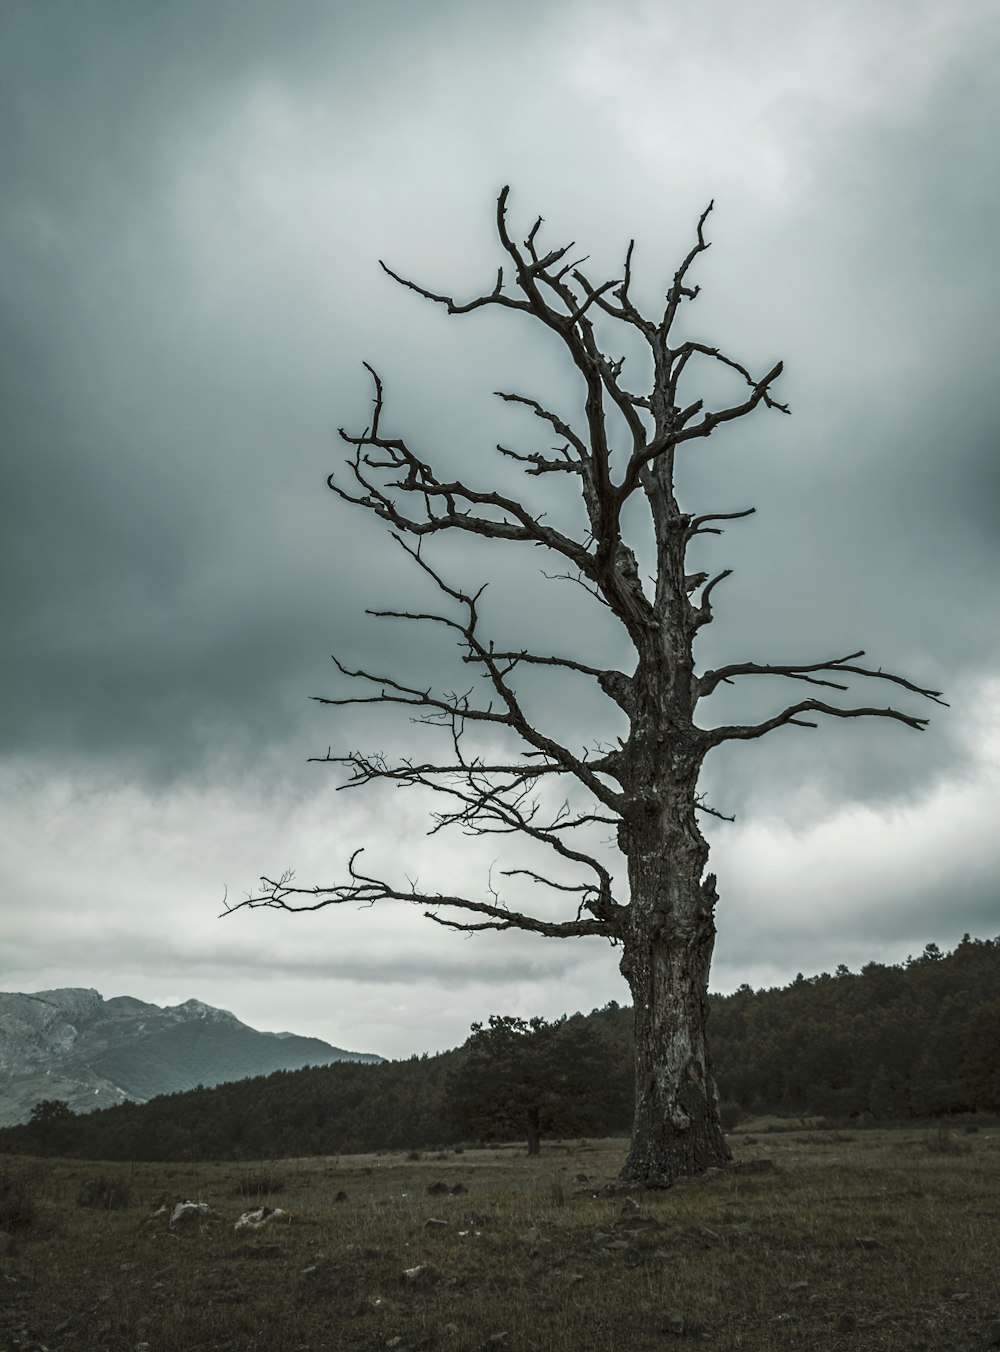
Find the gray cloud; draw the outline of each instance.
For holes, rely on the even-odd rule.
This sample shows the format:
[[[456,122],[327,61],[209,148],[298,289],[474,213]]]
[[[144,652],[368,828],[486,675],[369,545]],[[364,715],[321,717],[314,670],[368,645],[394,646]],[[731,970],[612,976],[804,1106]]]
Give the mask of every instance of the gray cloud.
[[[413,736],[357,714],[320,711],[307,697],[334,688],[328,653],[386,672],[403,663],[422,681],[463,675],[433,635],[365,619],[364,607],[426,597],[376,526],[337,503],[322,481],[344,459],[335,426],[364,426],[371,394],[360,361],[374,360],[386,378],[389,422],[428,456],[486,484],[510,472],[490,450],[497,439],[535,446],[536,428],[490,396],[498,386],[545,396],[572,413],[577,390],[550,344],[508,315],[452,321],[386,280],[376,259],[465,295],[491,283],[499,255],[490,222],[495,191],[509,178],[518,230],[541,211],[554,240],[576,238],[597,273],[612,273],[634,233],[637,289],[655,306],[709,196],[718,199],[690,330],[761,369],[782,355],[792,419],[761,415],[722,432],[687,458],[684,491],[697,509],[759,508],[705,548],[705,566],[734,567],[701,650],[702,661],[833,656],[864,647],[874,662],[944,689],[952,703],[921,737],[897,727],[793,732],[717,757],[705,778],[713,802],[740,815],[737,832],[775,812],[807,829],[853,802],[904,814],[942,786],[966,780],[995,795],[976,746],[998,662],[998,394],[990,363],[997,341],[996,27],[985,5],[828,5],[821,19],[782,0],[752,10],[728,3],[693,15],[635,1],[617,9],[557,0],[512,19],[460,4],[297,5],[294,18],[257,2],[139,7],[100,0],[87,5],[8,5],[0,61],[6,133],[0,148],[0,399],[2,406],[0,749],[28,775],[36,805],[46,779],[68,774],[88,812],[58,818],[99,834],[107,807],[85,784],[128,784],[169,806],[193,790],[229,795],[210,815],[224,851],[195,834],[183,885],[211,896],[286,857],[279,841],[237,829],[266,783],[294,842],[296,810],[333,786],[307,754]],[[494,579],[484,606],[499,641],[550,643],[626,662],[619,635],[589,619],[565,586],[539,586],[537,554],[463,550],[441,556],[465,578]],[[579,686],[563,694],[539,679],[530,698],[564,737],[602,735],[600,705]],[[484,980],[556,983],[556,971],[479,942],[471,968]],[[448,984],[457,959],[395,952],[378,941],[370,970]],[[872,944],[932,922],[934,895],[899,887]],[[720,720],[779,708],[788,691],[765,682],[718,706]],[[349,840],[317,828],[294,862],[330,874]],[[719,945],[725,972],[763,960],[769,928]],[[963,916],[989,918],[988,893],[980,875],[964,889]],[[352,832],[379,834],[379,807],[351,798]],[[33,892],[28,858],[7,879],[11,898]],[[805,967],[815,933],[791,941],[787,959]],[[202,936],[188,960],[210,962],[216,940]],[[23,830],[44,850],[41,806]],[[142,941],[142,926],[124,930],[120,958]],[[396,836],[383,849],[403,870],[408,857]],[[50,878],[54,890],[80,888],[80,873]],[[102,889],[85,886],[96,924]]]

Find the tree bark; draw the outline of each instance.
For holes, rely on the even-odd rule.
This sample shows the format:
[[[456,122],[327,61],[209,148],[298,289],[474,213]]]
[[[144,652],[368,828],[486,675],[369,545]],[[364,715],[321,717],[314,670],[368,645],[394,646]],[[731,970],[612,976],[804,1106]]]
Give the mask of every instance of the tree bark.
[[[620,968],[632,992],[635,1026],[635,1111],[630,1151],[621,1173],[622,1179],[652,1187],[668,1187],[679,1177],[701,1173],[710,1167],[721,1167],[732,1161],[719,1118],[719,1103],[705,1028],[708,1012],[708,981],[715,936],[714,909],[717,898],[714,875],[702,876],[708,850],[688,811],[687,829],[671,829],[665,839],[650,841],[645,848],[628,851],[632,901]]]

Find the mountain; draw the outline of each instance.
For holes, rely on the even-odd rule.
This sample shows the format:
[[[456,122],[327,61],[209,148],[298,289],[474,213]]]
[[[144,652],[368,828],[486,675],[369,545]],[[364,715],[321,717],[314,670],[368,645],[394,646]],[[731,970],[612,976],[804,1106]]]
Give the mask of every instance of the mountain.
[[[287,1070],[342,1061],[380,1062],[381,1056],[350,1052],[316,1038],[258,1031],[242,1023],[231,1013],[194,999],[166,1009],[125,995],[106,1000],[94,989],[67,988],[33,993],[0,993],[0,1127],[25,1122],[39,1100],[64,1099],[75,1112],[85,1112],[130,1100],[144,1102],[155,1096]]]

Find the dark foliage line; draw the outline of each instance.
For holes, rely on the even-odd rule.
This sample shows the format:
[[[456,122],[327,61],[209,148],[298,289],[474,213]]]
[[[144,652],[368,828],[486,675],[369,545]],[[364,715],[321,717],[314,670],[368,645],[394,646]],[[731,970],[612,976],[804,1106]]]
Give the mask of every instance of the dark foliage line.
[[[530,1139],[537,1136],[625,1133],[631,1112],[632,1011],[611,1002],[605,1008],[551,1022],[494,1017],[455,1051],[374,1065],[342,1062],[202,1088],[77,1116],[57,1101],[39,1104],[28,1124],[0,1131],[0,1151],[133,1160],[252,1159],[456,1146],[467,1139]],[[872,962],[855,974],[844,967],[776,989],[755,991],[748,986],[712,999],[711,1034],[727,1126],[746,1114],[818,1115],[880,1122],[972,1111],[1000,1112],[1000,941],[965,938],[950,955],[929,943],[921,955],[895,967]]]

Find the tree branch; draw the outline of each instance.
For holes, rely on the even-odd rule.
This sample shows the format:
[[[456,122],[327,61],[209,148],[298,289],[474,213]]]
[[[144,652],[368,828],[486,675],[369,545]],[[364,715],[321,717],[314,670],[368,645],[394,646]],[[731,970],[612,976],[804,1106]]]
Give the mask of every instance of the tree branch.
[[[503,711],[495,711],[492,705],[485,709],[470,705],[469,694],[432,695],[430,691],[409,686],[393,678],[347,668],[334,656],[334,663],[345,676],[379,686],[379,694],[338,697],[313,697],[318,703],[336,706],[372,703],[387,703],[434,710],[437,714],[427,721],[455,720],[487,723],[509,727],[528,745],[571,774],[603,804],[614,811],[620,811],[621,795],[599,779],[600,770],[574,754],[564,745],[533,727],[522,709],[516,693],[506,679],[511,668],[502,669],[503,658],[497,656],[477,635],[478,618],[477,601],[481,592],[471,595],[451,586],[401,537],[393,535],[397,543],[446,595],[464,607],[468,618],[463,622],[430,612],[381,611],[369,612],[378,617],[422,621],[440,624],[457,632],[468,650],[466,657],[482,665],[503,707]]]
[[[776,664],[740,663],[705,672],[697,681],[698,697],[702,698],[712,693],[720,683],[731,683],[734,677],[745,675],[776,675],[841,690],[849,689],[848,685],[813,675],[818,672],[847,673],[894,683],[911,692],[948,707],[940,692],[921,687],[903,677],[882,670],[853,665],[853,659],[866,655],[863,649],[843,657],[809,664]]]
[[[594,563],[584,546],[544,523],[517,499],[497,492],[479,492],[458,480],[440,481],[430,466],[419,459],[401,438],[385,438],[378,433],[383,410],[383,391],[379,375],[368,363],[363,363],[372,376],[375,387],[375,410],[371,427],[358,436],[339,428],[341,438],[356,449],[355,458],[346,462],[362,492],[353,493],[340,486],[332,473],[327,480],[328,487],[345,501],[366,507],[398,531],[419,537],[453,529],[492,538],[517,540],[546,546],[571,561],[585,575],[594,577]],[[411,494],[423,501],[424,518],[420,519],[402,512],[389,493]],[[391,473],[401,476],[382,484],[375,483],[374,471]],[[500,518],[475,514],[471,507],[489,507],[501,514]],[[372,456],[372,451],[383,452],[383,459]]]
[[[505,402],[517,403],[530,409],[536,416],[550,424],[559,436],[563,437],[573,446],[581,460],[586,460],[589,455],[588,449],[583,441],[569,425],[557,415],[545,408],[535,399],[515,393],[496,390],[495,395]]]
[[[756,512],[756,508],[752,507],[738,512],[704,514],[691,519],[686,528],[686,532],[689,539],[699,534],[722,534],[721,529],[707,526],[707,522],[738,519],[748,516]]]
[[[536,655],[525,650],[497,651],[490,647],[490,652],[495,661],[509,661],[512,667],[520,663],[535,665],[555,666],[595,677],[599,682],[603,680],[628,680],[625,674],[615,669],[607,669],[597,668],[575,660],[561,657]],[[483,660],[476,654],[469,653],[462,660],[468,663],[478,662]]]
[[[614,931],[606,921],[596,919],[561,922],[548,922],[505,907],[455,895],[420,893],[414,884],[406,891],[394,887],[379,878],[361,873],[356,867],[356,861],[363,850],[358,849],[351,856],[348,866],[350,882],[329,886],[297,887],[292,884],[292,875],[287,874],[276,880],[262,877],[260,891],[225,909],[224,916],[243,909],[270,908],[293,912],[313,912],[332,905],[354,904],[368,907],[379,901],[394,900],[425,906],[448,908],[490,917],[487,921],[469,924],[445,920],[433,912],[425,912],[427,918],[456,929],[518,929],[550,937],[594,935],[612,937]]]
[[[751,393],[744,402],[705,414],[700,421],[691,426],[685,424],[702,411],[703,401],[699,399],[670,418],[668,426],[652,440],[635,447],[617,493],[619,504],[624,503],[641,481],[641,472],[650,463],[682,443],[696,438],[707,437],[720,425],[747,415],[762,402],[768,407],[787,413],[789,408],[772,400],[768,392],[769,387],[782,373],[783,363],[779,361],[761,380],[754,382],[748,371],[738,363],[722,356],[715,349],[703,349],[695,344],[688,344],[681,352],[683,358],[698,350],[714,353],[718,360],[742,373],[751,387]]]
[[[712,618],[711,595],[714,588],[732,574],[732,569],[725,569],[711,579],[703,589],[699,606],[694,608],[693,624],[696,630],[711,622]]]
[[[831,717],[842,718],[873,717],[894,719],[922,732],[929,719],[916,717],[890,707],[882,709],[869,707],[844,709],[829,705],[814,699],[807,699],[789,707],[773,717],[756,725],[729,725],[706,730],[703,734],[708,747],[716,746],[728,740],[748,740],[758,738],[781,726],[791,725],[816,728],[819,724],[800,716],[809,713],[823,714]]]
[[[696,298],[700,291],[699,287],[691,288],[687,286],[685,280],[688,271],[697,256],[711,247],[704,237],[704,225],[714,206],[714,198],[708,205],[699,218],[696,231],[697,240],[674,275],[673,283],[667,294],[666,307],[659,327],[664,343],[668,337],[678,311],[683,300]]]

